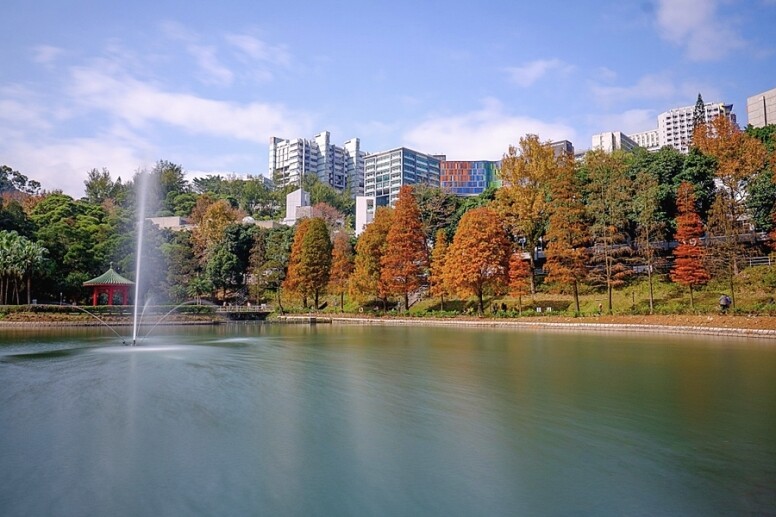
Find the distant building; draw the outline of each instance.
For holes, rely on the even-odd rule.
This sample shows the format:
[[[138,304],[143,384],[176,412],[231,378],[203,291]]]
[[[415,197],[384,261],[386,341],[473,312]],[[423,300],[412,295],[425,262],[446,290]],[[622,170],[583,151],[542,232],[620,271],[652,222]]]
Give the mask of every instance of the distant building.
[[[658,116],[658,128],[660,147],[671,146],[683,153],[688,153],[691,144],[694,125],[693,120],[695,105],[675,108],[663,113]],[[704,103],[704,110],[705,122],[709,122],[718,116],[725,116],[736,124],[736,116],[732,112],[733,104],[713,103]]]
[[[374,217],[377,206],[375,196],[356,196],[355,219],[355,235],[358,236],[363,232],[366,226],[374,220]]]
[[[283,188],[289,185],[302,186],[302,180],[306,175],[313,174],[323,183],[341,191],[349,188],[354,196],[363,193],[363,161],[365,154],[360,148],[360,140],[356,138],[347,141],[343,147],[332,145],[329,131],[323,131],[310,140],[299,138],[293,140],[274,137],[270,137],[269,154],[269,174],[276,188]]]
[[[573,156],[575,152],[573,144],[567,140],[563,140],[555,142],[551,142],[550,145],[553,150],[556,157],[562,155],[560,154],[565,154]]]
[[[173,231],[177,231],[190,230],[194,228],[194,225],[190,224],[186,218],[175,216],[169,216],[165,217],[155,217],[147,218],[145,219],[156,226],[161,230],[167,229]]]
[[[639,146],[652,152],[659,150],[661,146],[660,144],[659,131],[656,129],[631,134],[627,136]]]
[[[754,127],[763,127],[772,124],[776,124],[776,88],[764,92],[753,96],[747,99],[747,109],[748,123]]]
[[[439,182],[441,188],[457,196],[473,196],[481,194],[484,190],[497,182],[497,172],[500,166],[500,161],[447,161],[444,156],[438,156],[441,160]]]
[[[593,135],[591,148],[595,150],[602,150],[608,153],[618,150],[630,151],[638,147],[637,143],[622,132],[617,131],[615,132],[607,132]]]
[[[393,205],[398,197],[400,188],[405,185],[427,184],[433,187],[440,187],[440,161],[438,157],[418,152],[404,147],[400,147],[392,150],[366,155],[364,159],[364,196],[373,196],[377,206],[388,205]]]
[[[289,226],[292,226],[300,219],[311,216],[310,196],[309,193],[301,189],[299,189],[289,193],[286,197],[286,216],[283,223]]]

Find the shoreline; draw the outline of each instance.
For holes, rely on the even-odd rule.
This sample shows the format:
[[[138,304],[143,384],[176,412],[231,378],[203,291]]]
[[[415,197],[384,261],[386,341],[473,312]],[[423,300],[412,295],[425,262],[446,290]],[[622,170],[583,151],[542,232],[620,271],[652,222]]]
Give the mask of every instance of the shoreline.
[[[732,316],[662,315],[642,316],[622,315],[612,316],[604,315],[573,318],[559,316],[510,319],[461,317],[455,318],[434,318],[390,316],[374,317],[319,314],[291,314],[274,317],[260,322],[271,324],[304,324],[308,325],[329,324],[375,326],[414,326],[519,330],[606,333],[648,333],[776,339],[776,317],[764,316]],[[0,328],[28,329],[47,328],[45,329],[106,326],[98,321],[83,321],[49,320],[41,318],[36,320],[10,321],[0,319]],[[228,322],[216,320],[191,319],[143,323],[142,327],[155,326],[218,325]],[[111,327],[123,327],[132,326],[131,320],[105,322]]]
[[[386,326],[425,326],[525,330],[544,330],[570,332],[577,331],[596,333],[624,333],[628,332],[717,336],[732,337],[747,337],[776,340],[776,328],[756,328],[757,323],[765,317],[754,319],[741,316],[725,316],[721,318],[728,326],[714,325],[715,321],[713,317],[699,317],[693,318],[699,320],[704,319],[707,324],[667,324],[660,321],[661,317],[653,316],[632,317],[628,316],[611,316],[591,317],[597,321],[581,321],[589,318],[554,317],[539,321],[514,320],[459,318],[439,319],[429,318],[373,317],[360,317],[313,315],[288,315],[278,317],[280,322],[288,324],[328,324]],[[768,317],[772,325],[776,325],[776,318]],[[742,325],[743,321],[751,325]],[[641,320],[630,322],[626,320]],[[651,323],[645,322],[652,319]]]

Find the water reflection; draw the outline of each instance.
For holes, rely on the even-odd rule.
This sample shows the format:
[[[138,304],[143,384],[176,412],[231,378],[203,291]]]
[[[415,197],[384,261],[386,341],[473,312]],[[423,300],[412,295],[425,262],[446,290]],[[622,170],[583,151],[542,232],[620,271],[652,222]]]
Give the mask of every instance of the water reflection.
[[[776,394],[776,348],[739,341],[729,348],[721,341],[605,335],[441,329],[236,325],[211,328],[165,328],[138,347],[120,347],[103,334],[90,332],[0,337],[0,461],[0,503],[5,515],[82,514],[141,515],[178,514],[380,514],[399,515],[672,514],[693,515],[759,513],[776,507]]]

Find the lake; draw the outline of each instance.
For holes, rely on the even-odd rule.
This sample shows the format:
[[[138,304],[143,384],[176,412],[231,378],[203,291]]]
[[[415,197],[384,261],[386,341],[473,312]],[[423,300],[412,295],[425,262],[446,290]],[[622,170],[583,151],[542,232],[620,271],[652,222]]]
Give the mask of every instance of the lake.
[[[106,329],[66,329],[30,331],[0,329],[0,507],[3,515],[124,516],[203,515],[731,515],[776,513],[776,342],[760,339],[439,328],[227,324],[214,327],[159,327],[137,347],[126,347]]]

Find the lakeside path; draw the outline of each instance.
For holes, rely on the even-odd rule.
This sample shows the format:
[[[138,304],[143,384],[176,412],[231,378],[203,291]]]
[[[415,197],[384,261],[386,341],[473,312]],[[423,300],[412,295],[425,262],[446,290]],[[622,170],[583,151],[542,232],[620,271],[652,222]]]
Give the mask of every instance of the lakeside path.
[[[682,334],[764,338],[776,340],[776,317],[764,316],[696,315],[592,316],[575,318],[547,316],[510,319],[488,318],[448,318],[354,317],[319,314],[317,315],[297,315],[279,316],[279,320],[288,323],[327,323],[355,325],[426,326],[543,330],[626,333],[630,332],[647,333]]]

